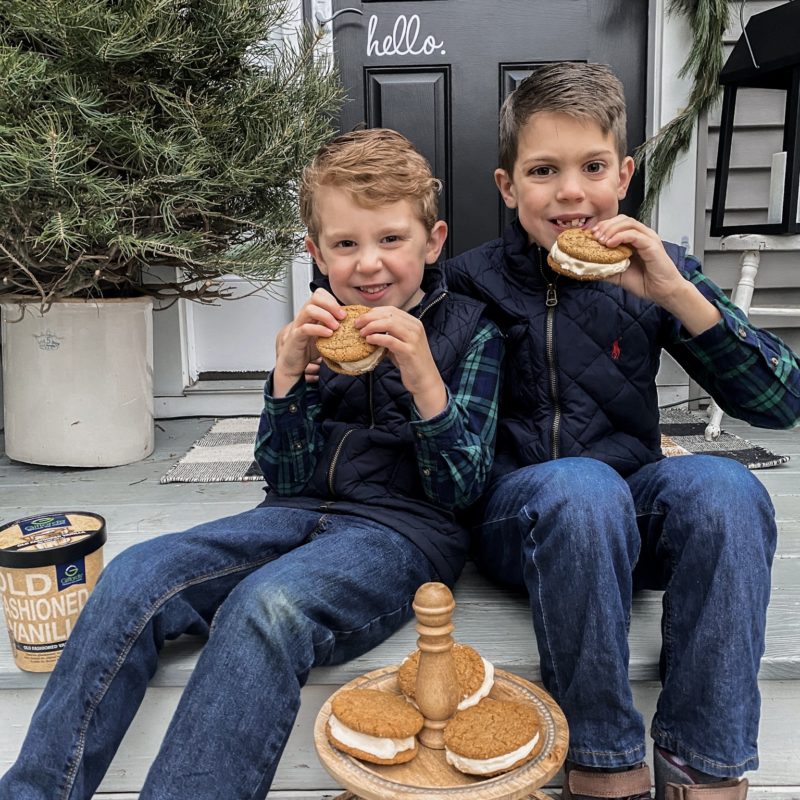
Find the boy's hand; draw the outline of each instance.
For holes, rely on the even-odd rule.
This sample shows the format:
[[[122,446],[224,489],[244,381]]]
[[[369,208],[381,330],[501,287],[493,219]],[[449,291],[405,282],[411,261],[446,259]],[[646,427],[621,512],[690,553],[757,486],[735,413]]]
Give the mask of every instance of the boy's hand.
[[[346,315],[333,295],[323,289],[317,289],[300,309],[292,322],[281,330],[276,340],[276,364],[273,373],[273,397],[283,397],[304,374],[309,363],[319,357],[315,342],[319,336],[329,336],[339,325],[339,321]]]
[[[692,336],[696,335],[712,327],[721,317],[717,309],[705,299],[691,282],[687,281],[667,254],[657,233],[642,223],[624,215],[619,215],[599,222],[590,231],[602,243],[610,247],[626,244],[631,246],[634,251],[629,268],[624,272],[610,279],[632,293],[658,304],[679,319]]]
[[[402,383],[412,395],[418,411],[423,418],[430,418],[442,412],[447,405],[447,392],[431,352],[422,322],[399,308],[388,306],[378,306],[358,318],[354,323],[368,343],[387,348],[388,356],[400,371]]]
[[[629,268],[619,276],[614,276],[612,280],[620,283],[627,290],[638,296],[652,301],[662,306],[669,302],[669,298],[682,289],[685,280],[665,251],[660,238],[654,231],[636,220],[624,215],[618,215],[610,219],[599,222],[591,229],[591,233],[603,244],[610,247],[615,247],[621,244],[630,245],[634,251]]]

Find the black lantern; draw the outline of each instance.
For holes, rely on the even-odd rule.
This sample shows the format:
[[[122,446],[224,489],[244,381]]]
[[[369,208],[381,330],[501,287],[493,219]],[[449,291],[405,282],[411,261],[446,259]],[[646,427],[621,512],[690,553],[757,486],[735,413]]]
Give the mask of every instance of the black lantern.
[[[793,1],[751,17],[720,74],[719,82],[724,86],[724,92],[710,231],[712,237],[738,233],[786,234],[800,232],[800,221],[798,217],[798,195],[800,191],[800,0]],[[726,225],[724,221],[731,157],[737,90],[750,88],[775,90],[785,93],[785,104],[782,149],[773,155],[772,161],[767,220],[763,223]]]

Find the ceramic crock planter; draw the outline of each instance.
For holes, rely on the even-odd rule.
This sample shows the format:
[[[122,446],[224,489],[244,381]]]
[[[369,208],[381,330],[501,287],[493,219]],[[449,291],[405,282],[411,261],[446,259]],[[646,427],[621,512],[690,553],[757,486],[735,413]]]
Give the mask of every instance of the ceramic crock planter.
[[[154,448],[152,298],[142,297],[129,299],[59,300],[44,315],[36,302],[3,301],[2,308],[3,381],[6,453],[12,459],[41,465],[87,467],[108,467],[134,462],[148,456]]]

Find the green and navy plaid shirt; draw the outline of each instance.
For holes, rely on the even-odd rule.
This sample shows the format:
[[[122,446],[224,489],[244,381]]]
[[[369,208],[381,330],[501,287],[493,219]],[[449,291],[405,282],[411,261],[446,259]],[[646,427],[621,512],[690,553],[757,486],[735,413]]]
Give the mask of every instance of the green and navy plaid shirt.
[[[478,498],[475,488],[484,486],[493,462],[501,363],[504,350],[502,335],[494,323],[484,321],[476,330],[464,359],[455,372],[451,385],[447,386],[448,404],[441,413],[431,419],[421,419],[417,414],[412,420],[419,472],[426,495],[432,503],[447,509],[465,508]],[[324,444],[320,431],[320,404],[318,391],[315,385],[300,379],[285,397],[276,398],[271,395],[272,381],[270,376],[265,385],[264,404],[255,445],[255,458],[272,489],[279,495],[290,496],[301,494],[313,471]]]
[[[770,428],[788,428],[800,424],[800,366],[797,356],[778,338],[769,332],[753,326],[742,311],[711,281],[698,270],[692,270],[687,276],[707,299],[720,311],[722,318],[715,326],[693,338],[684,331],[677,332],[674,342],[667,347],[691,376],[713,396],[725,413],[759,427]]]

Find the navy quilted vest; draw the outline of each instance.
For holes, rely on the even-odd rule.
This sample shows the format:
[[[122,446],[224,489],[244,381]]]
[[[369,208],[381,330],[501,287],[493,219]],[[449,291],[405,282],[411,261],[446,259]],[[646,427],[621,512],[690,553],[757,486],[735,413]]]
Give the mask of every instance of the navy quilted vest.
[[[356,377],[339,375],[322,366],[319,386],[322,405],[320,417],[324,445],[321,457],[301,497],[280,498],[269,494],[263,504],[302,507],[361,516],[391,527],[412,540],[429,558],[444,582],[452,584],[460,573],[467,552],[468,536],[451,511],[432,505],[424,493],[418,470],[411,426],[413,399],[401,382],[399,371],[386,357],[372,372]],[[420,305],[410,312],[423,320],[432,354],[445,383],[449,384],[471,341],[483,312],[482,303],[446,291],[439,268],[428,268],[423,283],[426,294]]]
[[[493,478],[518,468],[561,457],[583,456],[602,460],[624,476],[661,457],[656,381],[661,349],[677,322],[659,307],[604,281],[580,282],[553,272],[546,263],[546,252],[531,244],[517,221],[508,228],[502,238],[487,243],[445,263],[448,285],[487,304],[486,312],[507,336],[504,384]],[[683,268],[682,249],[665,243],[669,256]]]

